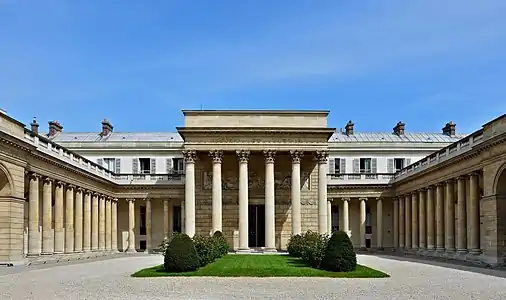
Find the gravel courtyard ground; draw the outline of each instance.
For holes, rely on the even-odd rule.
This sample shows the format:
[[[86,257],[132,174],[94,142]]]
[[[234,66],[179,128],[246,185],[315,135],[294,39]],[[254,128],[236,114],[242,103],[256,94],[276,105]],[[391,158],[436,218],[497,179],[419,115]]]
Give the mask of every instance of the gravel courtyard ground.
[[[62,265],[4,268],[0,268],[0,299],[228,299],[404,299],[506,299],[506,278],[494,276],[391,258],[359,255],[359,263],[391,274],[392,278],[378,279],[340,279],[318,278],[190,278],[186,277],[168,278],[133,278],[129,276],[136,270],[162,263],[161,256],[138,255],[112,259]],[[481,270],[486,273],[505,274],[500,272]]]

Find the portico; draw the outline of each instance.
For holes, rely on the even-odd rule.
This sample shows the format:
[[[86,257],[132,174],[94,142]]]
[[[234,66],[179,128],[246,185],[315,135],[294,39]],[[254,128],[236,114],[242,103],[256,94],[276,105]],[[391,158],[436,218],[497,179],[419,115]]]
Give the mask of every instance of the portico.
[[[232,238],[231,243],[240,252],[249,252],[252,244],[269,252],[284,247],[289,237],[309,229],[322,232],[328,232],[327,217],[327,140],[335,129],[327,128],[327,111],[182,111],[185,115],[185,126],[177,129],[185,141],[184,157],[186,164],[184,225],[186,233],[191,236],[197,234],[209,234],[219,230],[224,232],[226,236]],[[312,221],[304,222],[303,214],[313,214],[317,216],[317,222]],[[302,212],[301,203],[307,203],[306,211]],[[259,119],[265,120],[262,124],[258,123]]]

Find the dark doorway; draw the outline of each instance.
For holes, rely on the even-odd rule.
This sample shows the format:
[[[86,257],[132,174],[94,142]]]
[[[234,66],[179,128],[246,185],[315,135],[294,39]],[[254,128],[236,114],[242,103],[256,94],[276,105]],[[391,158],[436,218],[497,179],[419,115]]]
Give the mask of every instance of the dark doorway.
[[[248,216],[249,224],[248,222],[249,238],[249,247],[265,247],[265,205],[249,205],[249,211]]]

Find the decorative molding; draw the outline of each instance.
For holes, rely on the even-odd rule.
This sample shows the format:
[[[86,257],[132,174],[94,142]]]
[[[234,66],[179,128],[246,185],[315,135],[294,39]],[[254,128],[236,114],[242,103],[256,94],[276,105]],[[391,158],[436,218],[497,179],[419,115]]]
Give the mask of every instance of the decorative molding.
[[[235,171],[227,171],[222,174],[222,190],[238,190],[239,186],[238,177]],[[274,172],[275,184],[275,190],[286,190],[291,188],[291,171],[286,172]],[[258,189],[265,189],[265,180],[264,175],[253,171],[249,171],[248,176],[248,188],[253,190]],[[202,172],[202,190],[212,190],[212,172]],[[302,190],[309,190],[310,188],[309,184],[311,179],[309,172],[302,172],[301,177],[301,181],[303,181]]]
[[[275,160],[276,151],[274,150],[263,150],[263,152],[265,159],[266,163],[268,163],[273,164]]]
[[[212,159],[213,163],[217,163],[221,164],[222,163],[223,155],[223,151],[221,150],[213,150],[209,151],[209,156],[213,158]]]
[[[302,199],[301,202],[302,205],[315,205],[317,204],[317,200],[315,199]]]
[[[249,150],[237,150],[236,153],[238,157],[240,163],[248,163],[250,152]]]
[[[126,201],[129,202],[135,202],[135,198],[127,198]]]
[[[350,200],[350,198],[348,197],[344,197],[340,199],[344,202],[349,202]]]
[[[75,185],[71,184],[67,184],[66,186],[67,190],[73,189],[72,190],[75,188]]]
[[[79,192],[79,193],[83,193],[85,190],[85,189],[81,187],[77,187],[76,189],[76,193]]]
[[[184,160],[185,158],[186,163],[195,163],[195,162],[197,159],[197,155],[195,150],[183,150],[182,152]]]
[[[290,155],[292,159],[292,162],[296,164],[300,164],[301,160],[304,155],[304,152],[300,150],[290,150]]]

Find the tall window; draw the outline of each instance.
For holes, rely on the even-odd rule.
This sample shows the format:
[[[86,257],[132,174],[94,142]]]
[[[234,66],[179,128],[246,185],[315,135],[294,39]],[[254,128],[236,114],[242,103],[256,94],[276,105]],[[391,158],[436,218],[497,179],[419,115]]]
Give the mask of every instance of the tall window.
[[[150,158],[139,158],[140,172],[143,174],[149,174],[151,170]]]
[[[140,206],[140,227],[139,225],[140,233],[138,234],[142,235],[146,235],[146,207],[144,206]]]
[[[174,206],[173,209],[173,232],[180,232],[182,231],[181,214],[181,207],[179,206]]]
[[[110,171],[115,172],[116,165],[115,163],[115,159],[113,158],[104,158],[103,161],[103,165],[106,169]]]
[[[360,173],[372,173],[372,162],[371,158],[360,158]]]
[[[182,158],[173,158],[173,168],[175,173],[180,174],[184,173],[184,159]]]
[[[335,158],[334,161],[334,174],[340,174],[341,172],[341,159],[339,158]]]
[[[405,167],[405,159],[401,158],[395,158],[394,161],[394,172],[397,172]]]

